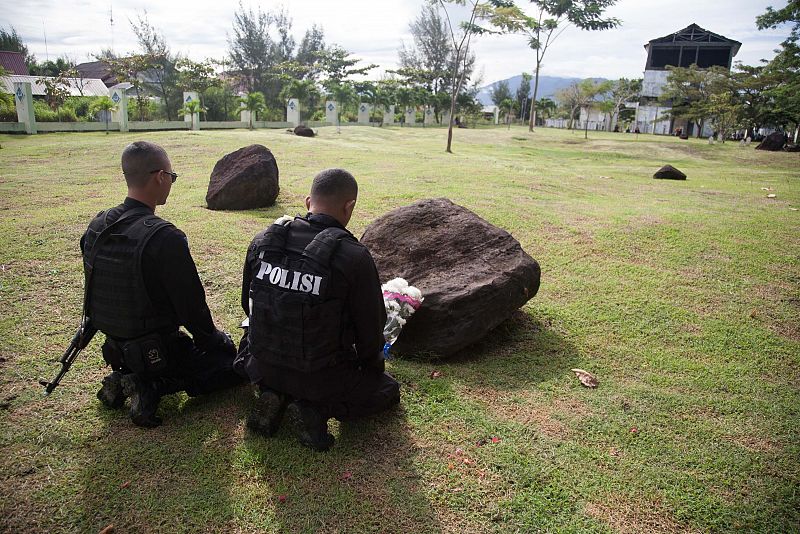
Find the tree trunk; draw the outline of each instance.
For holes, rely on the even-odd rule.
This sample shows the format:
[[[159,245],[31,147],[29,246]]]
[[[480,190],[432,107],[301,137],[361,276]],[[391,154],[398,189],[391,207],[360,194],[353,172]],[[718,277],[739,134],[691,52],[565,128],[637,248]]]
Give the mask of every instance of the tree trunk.
[[[534,89],[531,101],[530,110],[529,132],[533,132],[534,127],[536,119],[537,109],[536,101],[538,92],[539,76],[541,62],[537,62],[535,73],[534,82]]]

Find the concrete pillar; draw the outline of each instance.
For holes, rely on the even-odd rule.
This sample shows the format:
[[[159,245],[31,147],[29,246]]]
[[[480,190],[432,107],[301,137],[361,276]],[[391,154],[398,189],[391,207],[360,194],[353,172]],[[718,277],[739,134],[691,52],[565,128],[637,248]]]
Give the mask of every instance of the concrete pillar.
[[[447,126],[450,124],[450,110],[446,110],[442,112],[441,117],[441,124]]]
[[[413,107],[407,107],[405,111],[405,124],[411,125],[415,124],[416,120],[416,109]]]
[[[32,95],[31,82],[13,82],[15,104],[19,121],[25,125],[25,132],[28,134],[36,134],[37,130]]]
[[[363,124],[370,125],[370,113],[372,108],[370,104],[366,103],[360,103],[358,109],[358,121],[357,119],[358,124]]]
[[[240,106],[242,108],[240,111],[240,118],[241,122],[246,122],[249,128],[249,124],[250,126],[251,112],[248,110],[244,109],[244,103],[241,103]],[[256,117],[254,117],[255,121]]]
[[[300,113],[299,100],[295,98],[291,98],[288,102],[287,107],[287,122],[291,123],[295,126],[300,125]]]
[[[338,104],[333,101],[326,101],[325,106],[325,120],[332,125],[336,125],[337,121],[337,114]]]
[[[499,108],[497,107],[495,107],[494,112],[494,124],[497,125],[499,124]]]
[[[383,113],[383,125],[390,125],[394,124],[395,106],[390,104],[387,109],[385,106]]]
[[[192,124],[192,130],[200,130],[200,115],[199,110],[197,113],[184,115],[184,121]],[[198,92],[183,92],[183,99],[184,105],[194,101],[200,103]]]
[[[426,106],[424,110],[424,119],[423,121],[425,125],[431,125],[435,124],[435,113],[434,108],[430,106]]]
[[[118,123],[120,132],[126,132],[129,130],[128,125],[128,98],[125,89],[116,86],[109,89],[111,101],[116,105],[116,110],[112,112],[111,120]]]

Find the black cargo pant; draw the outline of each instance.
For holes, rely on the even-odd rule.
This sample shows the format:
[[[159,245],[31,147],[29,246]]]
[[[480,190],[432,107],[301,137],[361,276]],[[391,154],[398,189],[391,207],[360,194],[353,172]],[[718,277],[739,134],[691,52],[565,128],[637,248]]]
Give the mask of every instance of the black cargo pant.
[[[385,372],[382,373],[363,371],[354,377],[353,386],[350,391],[310,403],[322,414],[340,421],[347,421],[372,415],[383,411],[399,403],[400,399],[400,385],[392,376]]]
[[[185,390],[192,397],[244,383],[244,379],[233,370],[233,361],[236,356],[235,348],[215,348],[207,350],[198,349],[191,338],[180,331],[161,336],[167,353],[167,368],[156,375],[148,374],[140,375],[141,379],[154,383],[158,392],[161,396]],[[131,372],[122,361],[111,361],[106,357],[107,349],[104,344],[104,357],[114,370],[126,373]],[[112,340],[107,339],[106,344],[114,344]]]

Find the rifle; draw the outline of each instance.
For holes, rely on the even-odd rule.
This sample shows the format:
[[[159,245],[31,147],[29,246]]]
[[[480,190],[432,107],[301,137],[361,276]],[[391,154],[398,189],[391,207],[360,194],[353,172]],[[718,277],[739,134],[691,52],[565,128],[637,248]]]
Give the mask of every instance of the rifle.
[[[45,387],[45,395],[49,395],[59,385],[60,381],[70,368],[74,361],[82,350],[87,346],[98,330],[91,324],[91,320],[87,317],[85,317],[76,332],[70,344],[60,359],[58,360],[62,367],[56,376],[52,381],[48,382],[40,379],[39,383]]]

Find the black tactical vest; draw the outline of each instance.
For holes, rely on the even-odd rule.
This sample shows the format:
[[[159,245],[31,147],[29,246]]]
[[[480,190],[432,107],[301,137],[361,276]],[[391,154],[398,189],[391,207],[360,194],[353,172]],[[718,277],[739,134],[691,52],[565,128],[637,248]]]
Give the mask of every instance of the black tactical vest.
[[[152,304],[143,279],[141,261],[143,252],[149,240],[155,233],[171,224],[143,208],[135,208],[122,213],[116,221],[109,223],[106,212],[101,212],[90,224],[84,239],[84,269],[87,292],[86,301],[86,312],[95,327],[107,335],[119,340],[133,339],[160,330],[177,328],[176,318],[171,314],[159,313]]]
[[[355,357],[353,333],[343,299],[331,295],[331,260],[342,239],[353,238],[347,231],[337,228],[328,228],[318,233],[299,256],[287,254],[286,241],[290,225],[309,224],[300,218],[285,225],[273,224],[253,242],[257,259],[253,267],[250,289],[251,311],[248,339],[251,354],[258,360],[268,364],[304,372],[314,372]]]

